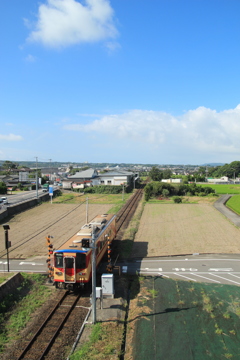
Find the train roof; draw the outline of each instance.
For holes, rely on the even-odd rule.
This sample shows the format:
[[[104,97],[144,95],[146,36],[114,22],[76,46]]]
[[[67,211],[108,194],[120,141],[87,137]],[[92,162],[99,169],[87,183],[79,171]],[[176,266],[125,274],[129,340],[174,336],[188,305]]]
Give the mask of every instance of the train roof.
[[[55,252],[67,251],[72,250],[79,252],[85,252],[89,251],[89,248],[84,248],[82,245],[82,240],[84,239],[88,240],[92,238],[93,233],[93,229],[94,231],[95,238],[96,240],[101,233],[104,228],[108,225],[115,219],[115,215],[109,214],[101,214],[103,215],[98,215],[92,219],[89,223],[84,224],[78,232],[73,236],[57,250]]]

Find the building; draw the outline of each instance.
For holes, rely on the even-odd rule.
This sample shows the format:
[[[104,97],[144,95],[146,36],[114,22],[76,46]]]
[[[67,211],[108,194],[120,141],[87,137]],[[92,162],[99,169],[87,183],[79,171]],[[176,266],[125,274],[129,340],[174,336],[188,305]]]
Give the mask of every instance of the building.
[[[77,172],[75,175],[69,176],[67,178],[62,180],[63,189],[83,189],[88,186],[107,185],[120,185],[124,184],[129,185],[134,184],[138,179],[138,175],[132,172],[121,170],[112,171],[101,173],[100,174],[94,169],[91,168],[81,172]]]

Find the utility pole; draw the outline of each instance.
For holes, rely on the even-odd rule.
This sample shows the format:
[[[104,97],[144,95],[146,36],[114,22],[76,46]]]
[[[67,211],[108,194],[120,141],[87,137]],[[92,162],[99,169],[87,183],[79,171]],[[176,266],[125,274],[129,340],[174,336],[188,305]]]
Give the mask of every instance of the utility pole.
[[[11,247],[11,242],[9,242],[8,237],[8,230],[10,230],[10,226],[8,224],[4,224],[3,226],[5,233],[5,248],[7,251],[7,263],[8,273],[9,271],[9,252],[8,248]]]
[[[49,167],[50,167],[49,172],[49,179],[51,182],[51,163],[52,159],[49,159],[50,162]]]
[[[95,226],[93,226],[92,229],[92,245],[91,243],[92,251],[92,323],[95,324],[96,322],[96,256],[95,237]]]
[[[88,196],[86,199],[86,223],[88,223]]]
[[[122,196],[122,201],[124,201],[124,183],[121,185],[123,185]]]
[[[36,196],[38,200],[38,157],[36,157]]]

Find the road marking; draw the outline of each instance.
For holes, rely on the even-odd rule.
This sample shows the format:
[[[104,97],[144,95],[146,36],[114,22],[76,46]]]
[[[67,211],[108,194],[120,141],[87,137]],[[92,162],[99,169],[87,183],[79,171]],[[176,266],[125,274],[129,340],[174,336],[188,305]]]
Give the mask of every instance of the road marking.
[[[231,273],[229,275],[233,276],[237,278],[240,278],[240,277]]]
[[[186,269],[188,268],[184,269],[186,268],[176,268],[172,270],[179,271],[184,271],[182,272],[189,271],[197,271],[197,269],[191,269],[193,268]]]
[[[6,265],[7,264],[7,260],[6,262],[0,262],[0,264]]]
[[[153,259],[155,260],[147,259],[143,259],[141,260],[135,260],[135,262],[176,262],[183,261],[186,259]],[[240,259],[218,259],[220,258],[212,259],[206,259],[203,257],[204,258],[192,259],[187,259],[190,261],[238,261],[239,263]]]
[[[204,276],[202,276],[198,274],[194,274],[196,273],[192,274],[192,275],[200,277],[211,281],[211,282],[222,283],[219,281],[208,278]]]
[[[155,268],[151,269],[153,268],[148,269],[150,268],[146,268],[142,270],[146,270],[149,271],[147,270],[154,271],[163,271],[162,268],[153,269]]]
[[[240,283],[226,278],[220,276],[215,274],[211,274],[210,272],[210,275],[221,278],[222,279],[226,281],[234,283],[240,285]]]
[[[196,282],[197,280],[190,278],[186,276],[182,275],[178,273],[174,273],[175,275],[183,277],[189,280],[194,281]]]
[[[208,271],[233,271],[233,269],[231,268],[212,268],[208,269]]]
[[[19,265],[34,265],[32,266],[41,265],[45,265],[42,263],[28,262],[23,262],[25,261],[21,262],[20,261]]]

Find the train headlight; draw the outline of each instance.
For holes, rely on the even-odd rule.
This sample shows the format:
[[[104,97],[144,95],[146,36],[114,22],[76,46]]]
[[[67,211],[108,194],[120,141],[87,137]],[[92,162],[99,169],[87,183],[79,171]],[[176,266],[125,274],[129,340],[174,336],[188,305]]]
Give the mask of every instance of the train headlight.
[[[64,273],[60,272],[56,272],[56,275],[60,276],[61,275]]]

